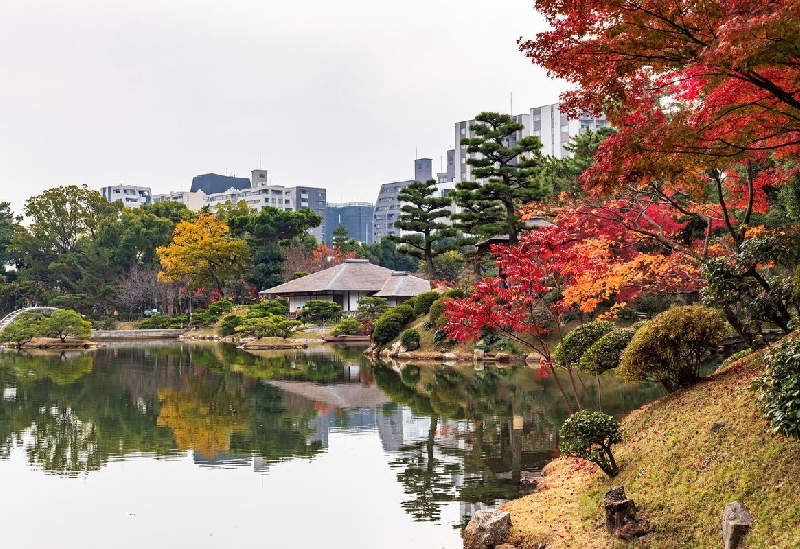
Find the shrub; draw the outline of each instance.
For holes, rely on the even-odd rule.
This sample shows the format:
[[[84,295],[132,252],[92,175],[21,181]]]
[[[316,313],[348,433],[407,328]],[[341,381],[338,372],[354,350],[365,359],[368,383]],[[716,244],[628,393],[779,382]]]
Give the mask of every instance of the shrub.
[[[401,315],[394,310],[390,310],[377,319],[371,336],[374,343],[378,345],[386,345],[399,336],[406,322]]]
[[[191,314],[191,320],[190,322],[192,326],[207,326],[212,324],[216,322],[216,318],[210,313],[208,309],[195,309]]]
[[[355,318],[349,317],[343,319],[337,323],[332,332],[333,336],[344,335],[355,335],[360,334],[361,323]]]
[[[614,329],[614,325],[609,322],[604,322],[592,321],[577,327],[568,333],[556,347],[554,355],[555,363],[563,367],[568,367],[575,364],[578,364],[583,354],[597,341],[604,335],[610,332]]]
[[[700,378],[700,367],[709,349],[716,346],[725,335],[726,325],[716,310],[700,305],[676,307],[659,314],[645,324],[639,329],[623,352],[617,372],[627,381],[648,381],[661,382],[669,392],[695,384]]]
[[[402,332],[400,340],[401,344],[406,350],[411,351],[418,349],[420,346],[420,334],[417,330],[413,329],[408,329]]]
[[[25,343],[36,337],[41,337],[44,333],[47,319],[43,314],[34,312],[21,312],[13,323],[9,324],[0,334],[0,340],[14,342],[20,347]]]
[[[635,304],[636,311],[643,313],[649,318],[667,310],[676,303],[675,297],[662,293],[655,293],[643,295],[637,298]]]
[[[136,326],[137,329],[174,329],[185,328],[187,325],[187,320],[185,315],[178,316],[156,316],[141,320]]]
[[[408,323],[415,318],[414,309],[408,305],[404,303],[395,307],[389,311],[396,314],[402,318],[404,324]]]
[[[243,321],[243,317],[239,315],[235,315],[231,314],[223,317],[220,323],[219,327],[221,335],[224,336],[233,335],[236,331],[236,327],[241,325]]]
[[[234,305],[231,301],[224,299],[212,303],[208,306],[208,310],[210,314],[217,318],[233,310]]]
[[[301,321],[309,323],[322,324],[326,322],[337,321],[341,318],[343,311],[341,306],[334,302],[323,300],[308,300],[302,308]]]
[[[623,328],[614,330],[605,334],[592,344],[581,357],[578,363],[579,369],[585,372],[593,374],[601,374],[606,371],[616,368],[620,363],[622,353],[631,341],[636,331],[634,328]]]
[[[300,321],[294,320],[290,320],[283,316],[272,315],[268,317],[245,318],[241,324],[235,328],[236,332],[252,336],[258,339],[265,337],[281,337],[285,339],[290,335],[294,328],[300,325]]]
[[[429,291],[418,295],[415,300],[414,307],[415,316],[421,316],[429,313],[432,304],[439,299],[440,295],[438,291]]]
[[[466,294],[463,289],[458,288],[454,288],[447,291],[442,294],[441,298],[462,298],[466,296]]]
[[[387,311],[389,308],[387,298],[370,296],[362,298],[358,301],[357,319],[362,321],[369,319],[374,321]]]
[[[747,356],[753,352],[753,350],[749,348],[745,348],[738,351],[724,359],[722,363],[720,364],[719,369],[722,369],[744,357]]]
[[[286,316],[289,312],[289,307],[288,300],[284,299],[274,299],[261,302],[250,306],[249,310],[246,316],[251,318],[264,317],[271,315]]]
[[[800,440],[800,340],[795,339],[794,341],[782,342],[765,353],[764,357],[765,369],[764,374],[754,380],[753,387],[757,392],[762,414],[771,424],[773,431]]]
[[[615,418],[604,413],[585,410],[581,410],[570,416],[564,423],[559,432],[560,439],[559,448],[563,454],[588,460],[596,464],[610,477],[614,477],[619,473],[619,469],[614,458],[611,447],[615,443],[621,442],[622,438],[620,422]]]
[[[445,309],[442,297],[433,302],[429,308],[429,320],[432,326],[437,327],[441,327],[443,323],[440,324],[440,320]]]

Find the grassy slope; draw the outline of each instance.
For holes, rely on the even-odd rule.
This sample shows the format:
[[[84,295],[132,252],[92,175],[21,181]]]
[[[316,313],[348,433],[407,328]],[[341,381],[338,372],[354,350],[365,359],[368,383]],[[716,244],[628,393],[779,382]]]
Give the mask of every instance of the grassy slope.
[[[761,372],[759,355],[751,355],[689,389],[670,395],[630,414],[624,421],[625,441],[615,448],[615,456],[623,469],[617,478],[609,479],[595,467],[579,460],[562,458],[548,465],[541,489],[532,495],[506,504],[505,508],[512,513],[512,540],[518,547],[535,548],[545,541],[548,547],[618,548],[721,548],[721,517],[724,505],[738,499],[747,505],[754,517],[754,526],[747,539],[750,548],[800,548],[800,442],[770,433],[765,422],[760,416],[754,392],[749,389],[752,378]],[[615,485],[624,485],[626,492],[646,514],[655,531],[646,537],[630,544],[615,540],[607,535],[603,526],[602,498],[606,490]],[[711,431],[715,423],[724,423],[724,427]]]

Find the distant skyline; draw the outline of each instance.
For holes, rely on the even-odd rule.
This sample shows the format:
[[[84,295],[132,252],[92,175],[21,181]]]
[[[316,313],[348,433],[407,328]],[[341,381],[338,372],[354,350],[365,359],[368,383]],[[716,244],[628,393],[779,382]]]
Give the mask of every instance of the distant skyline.
[[[529,0],[407,0],[398,4],[361,0],[277,2],[273,0],[164,1],[33,0],[6,4],[0,22],[0,180],[4,200],[19,214],[26,199],[55,186],[86,183],[92,189],[118,184],[148,186],[156,193],[189,189],[193,176],[209,172],[246,177],[257,167],[268,169],[272,184],[326,187],[330,202],[374,202],[382,183],[413,178],[414,156],[432,158],[434,172],[439,171],[447,149],[454,146],[453,124],[485,110],[509,112],[512,93],[514,114],[557,101],[566,84],[551,80],[520,53],[515,40],[532,37],[546,27]]]

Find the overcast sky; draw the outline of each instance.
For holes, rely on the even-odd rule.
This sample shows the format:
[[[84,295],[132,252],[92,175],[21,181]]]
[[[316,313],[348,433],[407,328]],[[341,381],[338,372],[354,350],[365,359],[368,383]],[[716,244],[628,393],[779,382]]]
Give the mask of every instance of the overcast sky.
[[[13,211],[21,213],[25,199],[55,186],[86,183],[91,189],[119,183],[148,186],[156,193],[189,189],[193,176],[209,172],[247,177],[253,168],[269,169],[272,184],[326,187],[330,202],[356,201],[374,202],[381,183],[412,178],[414,155],[432,158],[436,172],[447,149],[454,145],[453,124],[485,110],[508,111],[512,91],[514,112],[555,102],[564,85],[549,78],[520,54],[515,40],[532,37],[544,27],[530,0],[132,0],[26,0],[2,2],[0,27],[0,200],[11,202]]]

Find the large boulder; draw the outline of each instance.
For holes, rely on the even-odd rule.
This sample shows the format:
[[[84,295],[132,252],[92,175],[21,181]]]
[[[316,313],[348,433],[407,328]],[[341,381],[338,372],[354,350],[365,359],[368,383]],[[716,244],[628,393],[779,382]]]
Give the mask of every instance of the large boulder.
[[[509,532],[511,525],[510,515],[507,511],[493,510],[480,510],[474,514],[462,534],[464,549],[493,549],[497,546],[502,544]]]
[[[751,514],[741,502],[735,501],[726,505],[723,513],[722,526],[724,549],[738,549],[743,538],[751,528],[753,520]]]

